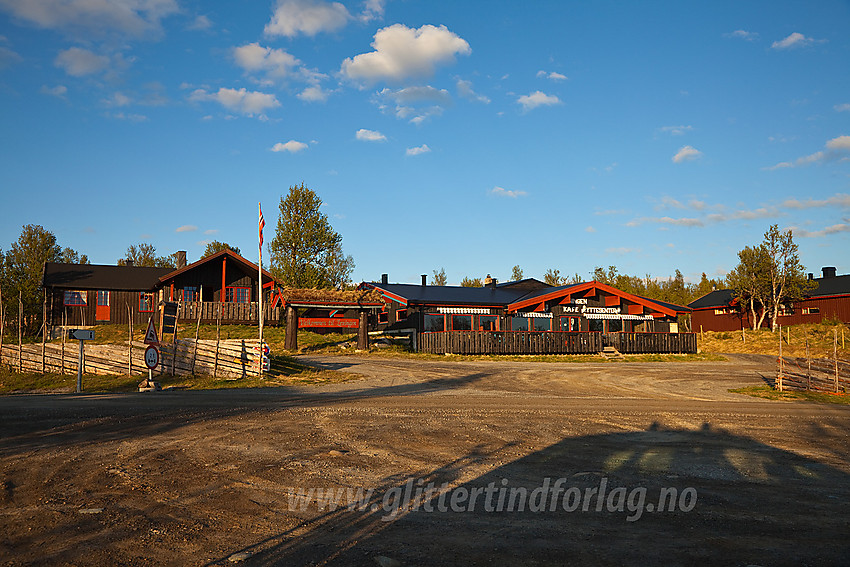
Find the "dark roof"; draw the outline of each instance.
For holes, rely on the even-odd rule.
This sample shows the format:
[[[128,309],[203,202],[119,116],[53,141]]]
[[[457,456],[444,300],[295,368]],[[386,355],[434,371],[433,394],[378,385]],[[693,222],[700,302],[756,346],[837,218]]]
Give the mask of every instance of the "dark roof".
[[[735,296],[734,290],[730,289],[723,289],[713,291],[688,304],[688,307],[693,309],[714,308],[726,307],[731,304]]]
[[[228,248],[226,248],[216,253],[201,259],[195,262],[177,270],[171,270],[160,277],[158,282],[163,283],[169,280],[184,273],[209,262],[215,261],[223,256],[226,256],[240,265],[247,274],[256,276],[258,273],[258,265],[241,256]],[[263,269],[264,285],[274,279],[270,272]]]
[[[806,294],[811,297],[837,295],[846,295],[850,294],[850,274],[825,278],[815,278],[814,281],[818,283],[818,287]]]
[[[540,289],[527,292],[523,295],[515,300],[514,301],[521,299],[524,300],[532,299],[539,296],[546,295],[559,292],[564,291],[582,284],[571,284],[563,286],[554,287],[550,286]]]
[[[410,302],[422,304],[467,305],[507,305],[526,294],[526,290],[514,290],[495,287],[473,287],[420,285],[410,284],[396,284],[366,283],[368,285],[380,290],[402,297]]]
[[[159,278],[173,271],[174,268],[134,267],[107,265],[74,264],[58,263],[46,263],[44,272],[43,285],[49,287],[69,289],[92,290],[96,289],[121,291],[152,290],[158,282]]]
[[[527,288],[539,288],[546,287],[551,288],[552,286],[535,278],[527,278],[519,280],[509,281],[495,284],[497,287],[504,288],[517,286]]]

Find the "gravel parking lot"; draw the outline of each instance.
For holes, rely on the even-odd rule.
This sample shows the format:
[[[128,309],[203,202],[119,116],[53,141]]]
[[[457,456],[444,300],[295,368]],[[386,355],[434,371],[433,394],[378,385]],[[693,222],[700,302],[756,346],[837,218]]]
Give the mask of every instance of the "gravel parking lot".
[[[850,493],[850,407],[764,401],[728,392],[729,388],[766,383],[773,375],[773,358],[740,355],[726,362],[594,364],[392,359],[369,356],[303,356],[304,362],[353,373],[357,379],[337,384],[269,389],[110,395],[19,395],[0,398],[0,558],[3,564],[107,564],[468,565],[633,564],[802,565],[846,564],[850,555],[850,518],[845,509]],[[331,490],[338,507],[317,505],[318,489]]]

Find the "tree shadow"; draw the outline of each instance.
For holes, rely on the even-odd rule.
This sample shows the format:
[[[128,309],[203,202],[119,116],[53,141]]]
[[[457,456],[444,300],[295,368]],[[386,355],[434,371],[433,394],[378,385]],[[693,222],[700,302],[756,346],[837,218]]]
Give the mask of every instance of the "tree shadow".
[[[491,448],[478,445],[462,457],[420,474],[384,477],[363,507],[319,510],[314,500],[305,510],[288,510],[285,498],[278,503],[278,511],[302,518],[298,525],[215,558],[209,564],[226,563],[231,553],[248,553],[247,565],[303,564],[320,565],[370,565],[383,556],[402,565],[558,565],[578,563],[593,565],[768,565],[843,564],[850,555],[846,503],[850,495],[850,476],[844,471],[809,458],[704,424],[697,430],[665,427],[655,423],[643,431],[589,435],[567,438],[462,483],[469,467],[480,467],[502,458],[509,445]],[[809,434],[813,442],[825,438],[821,424],[797,424],[793,426]],[[432,484],[438,487],[447,482],[444,496],[415,492]],[[398,506],[406,493],[414,496],[406,506]],[[551,490],[558,484],[560,492],[553,498]],[[840,418],[830,428],[846,425]],[[486,489],[492,488],[489,504]]]

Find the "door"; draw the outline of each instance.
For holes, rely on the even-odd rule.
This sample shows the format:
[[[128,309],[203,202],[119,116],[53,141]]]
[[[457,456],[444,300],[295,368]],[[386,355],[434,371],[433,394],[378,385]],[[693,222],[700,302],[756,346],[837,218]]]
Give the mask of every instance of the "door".
[[[110,321],[109,291],[98,291],[97,294],[96,317],[96,321]]]

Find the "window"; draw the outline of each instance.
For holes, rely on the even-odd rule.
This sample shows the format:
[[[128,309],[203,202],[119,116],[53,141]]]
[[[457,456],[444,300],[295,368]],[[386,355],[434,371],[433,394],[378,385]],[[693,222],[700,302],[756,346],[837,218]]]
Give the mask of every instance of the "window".
[[[154,312],[154,293],[140,292],[139,295],[139,312]]]
[[[97,303],[98,307],[109,307],[109,291],[97,291]]]
[[[389,312],[385,311],[383,311],[378,313],[378,322],[379,324],[384,323],[388,323],[389,319]]]
[[[498,324],[498,318],[495,316],[486,316],[482,315],[479,319],[479,330],[489,331],[493,331],[497,330]]]
[[[619,319],[612,319],[607,321],[608,331],[610,333],[619,332],[623,332],[623,321]]]
[[[511,331],[529,331],[529,325],[528,318],[524,317],[512,317],[511,322]]]
[[[542,318],[534,317],[536,318],[531,318],[532,330],[537,331],[551,331],[551,319],[547,318]]]
[[[589,327],[589,331],[592,332],[600,332],[598,333],[604,332],[604,321],[600,319],[591,319],[588,321]]]
[[[560,317],[560,327],[561,331],[576,332],[580,330],[578,317]]]
[[[452,315],[452,330],[456,331],[463,330],[472,330],[472,315]]]
[[[399,309],[397,310],[396,311],[396,321],[402,321],[407,318],[407,310],[405,309]]]
[[[179,300],[185,302],[189,302],[198,301],[198,287],[192,286],[184,287],[180,292],[179,296]],[[246,288],[236,288],[239,289],[248,289]]]
[[[64,291],[64,306],[83,306],[87,305],[87,291]]]
[[[802,310],[802,315],[819,314],[821,310],[817,307],[810,307],[808,308],[803,308]]]
[[[424,319],[424,332],[440,332],[444,331],[445,322],[444,315],[440,314],[425,314]]]
[[[245,303],[249,303],[251,300],[251,289],[247,287],[226,287],[226,302]]]
[[[731,310],[724,308],[720,308],[722,309],[715,309],[714,312],[715,315],[723,315],[727,314],[731,312]]]

